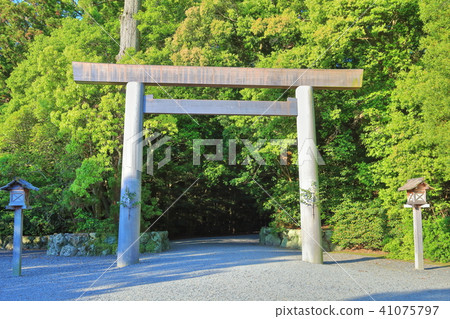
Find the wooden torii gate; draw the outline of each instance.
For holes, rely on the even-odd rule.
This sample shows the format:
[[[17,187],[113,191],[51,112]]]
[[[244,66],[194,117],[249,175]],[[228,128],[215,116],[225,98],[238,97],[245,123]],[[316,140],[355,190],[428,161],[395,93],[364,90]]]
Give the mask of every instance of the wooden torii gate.
[[[297,116],[297,145],[299,152],[304,144],[309,141],[316,143],[315,120],[313,102],[313,89],[349,90],[361,88],[362,84],[363,69],[341,69],[335,70],[313,69],[274,69],[223,67],[130,65],[95,63],[73,62],[74,82],[89,84],[126,85],[126,97],[121,189],[121,198],[130,193],[135,194],[134,201],[141,203],[141,167],[143,152],[143,143],[136,143],[136,136],[142,135],[144,113],[165,114],[278,116]],[[295,99],[290,99],[286,102],[252,101],[158,100],[144,94],[144,85],[200,87],[269,88],[296,89]],[[122,267],[139,262],[140,204],[133,207],[120,207],[118,250],[117,266]],[[321,246],[322,234],[320,216],[316,198],[310,205],[301,200],[302,254],[302,261],[319,264],[323,263],[323,254]],[[312,159],[299,161],[299,178],[300,190],[315,190],[318,186],[317,153]]]

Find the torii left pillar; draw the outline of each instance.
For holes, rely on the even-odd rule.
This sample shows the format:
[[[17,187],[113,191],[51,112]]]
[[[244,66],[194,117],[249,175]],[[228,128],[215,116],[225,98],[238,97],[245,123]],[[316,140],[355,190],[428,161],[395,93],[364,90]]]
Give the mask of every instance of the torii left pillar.
[[[140,233],[141,191],[143,144],[143,134],[144,94],[144,84],[139,82],[129,82],[126,86],[125,120],[124,127],[124,136],[122,162],[121,197],[117,258],[117,267],[124,267],[139,262],[139,239]]]
[[[322,234],[318,192],[318,160],[319,156],[316,144],[315,116],[313,98],[313,88],[310,86],[300,86],[296,88],[296,95],[298,111],[297,116],[297,135],[299,179],[300,193],[300,205],[302,240],[302,260],[310,263],[319,264],[323,264]],[[303,154],[307,155],[308,158],[301,158]]]

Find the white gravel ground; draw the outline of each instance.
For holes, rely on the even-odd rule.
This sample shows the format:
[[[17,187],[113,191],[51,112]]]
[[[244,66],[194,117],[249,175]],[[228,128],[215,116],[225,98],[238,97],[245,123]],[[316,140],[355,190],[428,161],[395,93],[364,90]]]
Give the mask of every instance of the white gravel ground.
[[[206,238],[172,241],[172,250],[159,254],[143,254],[139,264],[119,269],[114,266],[107,270],[114,262],[116,256],[94,257],[56,257],[46,256],[45,251],[26,251],[23,260],[22,277],[13,277],[11,269],[11,252],[0,251],[0,300],[192,300],[196,301],[211,300],[225,301],[238,300],[289,300],[293,301],[312,300],[386,300],[450,300],[450,266],[426,265],[426,271],[415,271],[413,263],[342,253],[324,254],[325,265],[314,265],[301,261],[301,254],[297,251],[258,245],[258,236],[249,236]]]

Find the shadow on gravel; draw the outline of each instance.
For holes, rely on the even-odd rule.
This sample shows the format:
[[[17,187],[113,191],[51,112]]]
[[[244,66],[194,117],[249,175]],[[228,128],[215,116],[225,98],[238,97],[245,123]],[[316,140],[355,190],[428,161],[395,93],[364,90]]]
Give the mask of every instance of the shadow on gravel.
[[[450,266],[450,265],[435,266],[431,267],[427,267],[427,265],[425,265],[425,270],[439,269],[444,268],[449,268]]]
[[[299,260],[301,255],[299,251],[287,250],[265,246],[259,246],[257,239],[248,237],[239,239],[217,238],[194,240],[173,241],[171,250],[158,254],[141,254],[140,263],[123,268],[116,268],[114,264],[110,269],[106,271],[115,261],[115,256],[93,257],[61,257],[47,256],[44,251],[24,252],[22,270],[23,277],[12,277],[10,260],[11,253],[0,254],[0,300],[75,300],[85,293],[83,297],[91,297],[102,294],[115,292],[127,287],[150,285],[165,282],[178,281],[230,271],[232,267],[269,263],[280,263],[291,259],[295,255]]]
[[[25,250],[25,248],[22,252],[22,256],[39,256],[43,254],[46,254],[46,250],[39,250],[35,249]],[[12,250],[0,250],[0,258],[12,258],[13,253]]]
[[[359,258],[344,260],[339,260],[338,263],[341,264],[352,263],[368,261],[373,260],[382,259],[386,259],[382,257],[361,257]],[[336,262],[334,261],[324,261],[324,263],[322,264],[327,265],[336,264]]]
[[[372,297],[377,301],[450,301],[450,289],[434,289],[430,290],[425,290],[406,292],[397,292],[399,293],[392,292],[373,294],[372,293]],[[348,299],[348,301],[373,301],[369,296],[363,296],[352,299]]]
[[[164,282],[177,281],[206,276],[228,271],[227,269],[234,267],[268,263],[279,263],[292,258],[292,256],[296,256],[300,259],[301,255],[299,251],[260,246],[254,241],[232,241],[220,238],[216,239],[186,240],[174,242],[170,251],[158,255],[150,254],[141,255],[141,263],[120,269],[111,269],[84,297],[106,293],[110,293],[128,287],[154,284]],[[105,285],[109,287],[103,289]]]

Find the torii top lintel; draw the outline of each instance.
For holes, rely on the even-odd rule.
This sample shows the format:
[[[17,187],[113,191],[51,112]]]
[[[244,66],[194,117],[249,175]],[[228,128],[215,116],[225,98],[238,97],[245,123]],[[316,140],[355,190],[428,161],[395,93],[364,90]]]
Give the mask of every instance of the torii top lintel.
[[[225,87],[248,88],[277,88],[286,89],[301,86],[310,86],[316,89],[347,90],[359,89],[362,85],[363,69],[281,69],[259,68],[219,67],[179,66],[153,65],[134,65],[76,62],[72,62],[75,82],[90,84],[108,84],[121,85],[131,82],[139,82],[149,85],[197,87]]]

